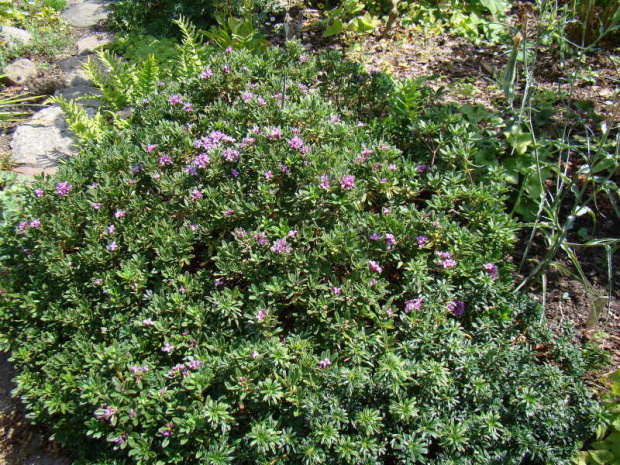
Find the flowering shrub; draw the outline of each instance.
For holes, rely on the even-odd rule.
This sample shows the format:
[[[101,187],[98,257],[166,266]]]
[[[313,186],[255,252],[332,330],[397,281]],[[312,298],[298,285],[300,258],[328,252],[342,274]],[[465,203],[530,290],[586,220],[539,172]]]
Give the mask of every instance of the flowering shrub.
[[[215,54],[197,77],[162,85],[136,108],[129,129],[110,133],[97,143],[84,142],[84,152],[61,168],[55,177],[34,184],[20,217],[5,227],[2,244],[4,270],[0,312],[0,335],[18,367],[17,390],[34,420],[52,425],[56,437],[88,463],[292,463],[548,463],[566,460],[595,425],[596,407],[580,380],[586,367],[578,351],[540,326],[538,307],[510,293],[512,268],[505,256],[514,240],[515,224],[503,211],[505,189],[499,173],[470,170],[466,160],[445,148],[447,161],[431,168],[424,163],[430,155],[416,149],[403,152],[381,138],[382,130],[351,118],[351,112],[320,97],[325,78],[317,75],[314,63],[292,48],[257,58],[238,52]]]

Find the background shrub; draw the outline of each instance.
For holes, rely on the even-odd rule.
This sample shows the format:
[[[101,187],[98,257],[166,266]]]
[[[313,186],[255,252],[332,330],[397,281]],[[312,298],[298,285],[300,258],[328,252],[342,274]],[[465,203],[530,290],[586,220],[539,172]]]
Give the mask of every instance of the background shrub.
[[[515,239],[516,223],[503,211],[506,188],[499,170],[471,168],[475,147],[456,143],[468,133],[434,135],[442,150],[440,162],[431,169],[429,146],[408,140],[405,152],[388,141],[406,141],[403,131],[392,137],[394,117],[385,126],[352,95],[339,107],[330,102],[328,71],[340,57],[307,58],[294,45],[284,51],[270,50],[259,58],[239,52],[213,54],[198,75],[161,85],[137,105],[129,127],[83,141],[83,153],[63,166],[55,177],[34,184],[21,216],[4,228],[2,251],[4,270],[0,312],[0,336],[18,368],[17,390],[34,420],[52,425],[57,438],[86,463],[558,463],[572,456],[577,441],[589,435],[596,425],[597,408],[580,379],[587,366],[567,337],[552,335],[540,325],[540,308],[510,292],[512,267],[505,257]],[[390,100],[389,83],[379,78],[341,73],[339,78],[356,82],[378,100],[372,89],[382,89]]]
[[[113,24],[123,32],[131,31],[152,34],[157,36],[166,35],[176,35],[178,31],[171,23],[171,19],[183,16],[187,18],[195,25],[200,28],[205,28],[216,24],[216,14],[226,17],[231,15],[238,16],[253,15],[257,20],[262,19],[267,15],[281,12],[283,8],[281,0],[142,0],[119,0],[113,4]]]

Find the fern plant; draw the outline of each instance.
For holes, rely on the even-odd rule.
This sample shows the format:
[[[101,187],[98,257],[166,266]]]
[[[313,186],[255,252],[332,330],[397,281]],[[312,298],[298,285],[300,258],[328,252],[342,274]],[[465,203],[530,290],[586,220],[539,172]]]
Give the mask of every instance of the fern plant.
[[[179,56],[179,63],[180,78],[195,77],[204,67],[204,61],[201,55],[202,44],[196,28],[184,17],[181,17],[173,22],[180,28],[182,35],[182,43],[178,46]]]
[[[83,106],[82,106],[74,100],[68,102],[62,95],[49,98],[46,103],[54,104],[58,104],[64,112],[67,121],[70,128],[80,139],[84,139],[98,141],[106,134],[106,123],[103,116],[99,111],[95,115],[91,117]]]
[[[111,52],[107,51],[97,52],[98,61],[88,60],[83,66],[85,71],[94,85],[100,89],[104,101],[111,111],[117,111],[137,102],[156,89],[160,78],[159,67],[155,58],[151,55],[140,65],[131,64],[122,60]]]

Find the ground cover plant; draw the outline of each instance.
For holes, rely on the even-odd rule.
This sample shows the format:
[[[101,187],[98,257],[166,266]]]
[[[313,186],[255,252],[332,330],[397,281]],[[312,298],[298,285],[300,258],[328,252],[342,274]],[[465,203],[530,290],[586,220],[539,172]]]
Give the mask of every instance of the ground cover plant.
[[[588,364],[566,335],[553,335],[540,324],[541,308],[510,292],[512,267],[505,257],[515,240],[516,222],[503,211],[508,189],[500,168],[474,165],[478,145],[468,142],[467,125],[455,125],[440,112],[428,131],[404,131],[401,118],[415,118],[415,99],[381,75],[369,76],[332,53],[317,58],[303,54],[297,45],[255,56],[243,52],[195,53],[195,41],[185,39],[177,80],[160,84],[135,100],[130,124],[104,126],[105,109],[94,119],[97,131],[82,123],[82,153],[61,168],[55,177],[31,185],[24,208],[4,226],[1,254],[3,265],[0,326],[3,348],[10,349],[19,373],[17,392],[37,422],[50,424],[57,439],[85,463],[559,463],[573,456],[579,439],[589,437],[597,424],[598,409],[581,380]],[[393,112],[376,104],[399,100],[405,107]],[[441,158],[429,149],[429,139],[441,147]]]
[[[17,0],[2,9],[2,2],[0,6],[3,14],[0,14],[0,24],[22,28],[32,33],[32,43],[26,44],[19,43],[9,46],[0,40],[0,69],[15,58],[26,57],[36,57],[42,60],[51,60],[68,46],[69,42],[65,25],[60,19],[60,14],[67,5],[65,0],[38,0],[29,2],[21,0]]]

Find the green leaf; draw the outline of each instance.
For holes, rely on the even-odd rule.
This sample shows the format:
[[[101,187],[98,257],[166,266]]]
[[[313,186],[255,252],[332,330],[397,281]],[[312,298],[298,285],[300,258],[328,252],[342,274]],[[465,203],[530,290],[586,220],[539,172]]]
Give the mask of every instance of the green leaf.
[[[595,463],[603,465],[608,463],[615,459],[612,453],[606,450],[597,450],[595,451],[588,451],[590,456]]]
[[[510,5],[504,0],[480,0],[480,3],[486,7],[491,13],[493,17],[496,17],[498,13],[504,14]]]
[[[336,18],[332,24],[324,31],[323,36],[324,37],[329,37],[342,33],[344,30],[344,25],[342,21],[338,18]]]

